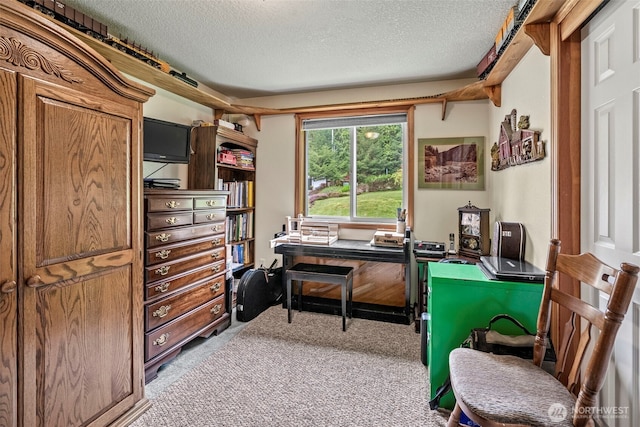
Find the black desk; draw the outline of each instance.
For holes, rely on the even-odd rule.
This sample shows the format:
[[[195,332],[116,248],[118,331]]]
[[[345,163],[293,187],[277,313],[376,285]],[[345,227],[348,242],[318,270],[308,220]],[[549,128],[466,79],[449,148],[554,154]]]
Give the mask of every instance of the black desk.
[[[403,246],[399,248],[372,246],[369,241],[353,240],[339,240],[331,245],[315,245],[282,243],[275,246],[274,253],[283,255],[283,270],[287,270],[294,265],[293,256],[303,256],[391,263],[403,264],[405,268],[405,307],[399,307],[353,302],[353,316],[396,323],[409,324],[413,321],[413,312],[410,301],[411,295],[411,261],[412,253],[410,249],[410,239],[406,238]],[[305,297],[304,306],[307,310],[334,313],[338,313],[340,305],[338,300],[316,298],[314,299]],[[283,286],[286,286],[285,275],[283,273]]]

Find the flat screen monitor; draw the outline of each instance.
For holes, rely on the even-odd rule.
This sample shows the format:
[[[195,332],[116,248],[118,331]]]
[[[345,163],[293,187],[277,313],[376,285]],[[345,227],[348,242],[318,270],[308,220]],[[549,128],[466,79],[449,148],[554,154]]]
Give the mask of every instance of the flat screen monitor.
[[[190,140],[192,127],[175,123],[145,117],[143,131],[143,149],[144,153],[143,158],[146,161],[165,163],[177,163],[188,164],[190,155]]]

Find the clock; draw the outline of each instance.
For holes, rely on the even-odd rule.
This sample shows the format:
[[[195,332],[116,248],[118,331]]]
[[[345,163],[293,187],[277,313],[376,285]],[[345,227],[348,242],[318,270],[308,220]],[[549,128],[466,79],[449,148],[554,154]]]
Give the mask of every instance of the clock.
[[[488,255],[490,250],[489,219],[489,215],[490,209],[484,209],[476,207],[469,202],[465,207],[458,208],[459,216],[459,254],[466,256],[477,258],[484,255]]]

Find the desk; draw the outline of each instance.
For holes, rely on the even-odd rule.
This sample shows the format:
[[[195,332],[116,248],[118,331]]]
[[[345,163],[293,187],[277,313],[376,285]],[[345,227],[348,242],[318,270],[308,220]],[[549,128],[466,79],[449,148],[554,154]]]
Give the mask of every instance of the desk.
[[[380,304],[373,304],[353,302],[353,316],[367,319],[387,321],[395,323],[410,324],[413,320],[413,311],[411,307],[411,260],[410,239],[406,238],[403,247],[396,248],[388,247],[372,246],[369,241],[353,240],[339,240],[331,245],[316,245],[281,243],[274,247],[274,253],[283,255],[283,270],[287,270],[295,264],[293,258],[302,256],[349,260],[403,264],[404,268],[405,283],[403,307],[387,306]],[[316,311],[332,313],[337,313],[340,305],[338,300],[304,297],[304,308],[310,311]],[[285,275],[283,273],[283,286],[286,286]],[[357,275],[357,270],[353,273]]]
[[[468,265],[441,263],[428,264],[428,288],[427,303],[430,316],[427,328],[427,354],[429,370],[430,398],[434,397],[436,389],[446,380],[449,373],[449,353],[466,339],[472,329],[478,327],[486,327],[492,317],[498,314],[507,313],[520,320],[527,329],[535,332],[537,319],[543,288],[543,283],[506,282],[487,279],[477,265]],[[509,322],[498,321],[494,329],[501,333],[518,335],[522,333],[517,327]],[[453,393],[449,392],[442,398],[440,407],[452,409],[454,405]]]

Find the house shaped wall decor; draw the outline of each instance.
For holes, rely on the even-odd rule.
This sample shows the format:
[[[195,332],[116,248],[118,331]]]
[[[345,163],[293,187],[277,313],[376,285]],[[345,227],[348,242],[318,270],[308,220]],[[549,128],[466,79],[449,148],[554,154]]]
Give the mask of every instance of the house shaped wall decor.
[[[541,160],[546,156],[544,142],[540,140],[540,132],[529,129],[529,116],[521,116],[519,121],[517,121],[517,113],[514,108],[510,115],[505,116],[504,120],[500,126],[498,142],[494,143],[491,149],[491,169],[495,171],[501,170],[505,168],[535,161]]]

